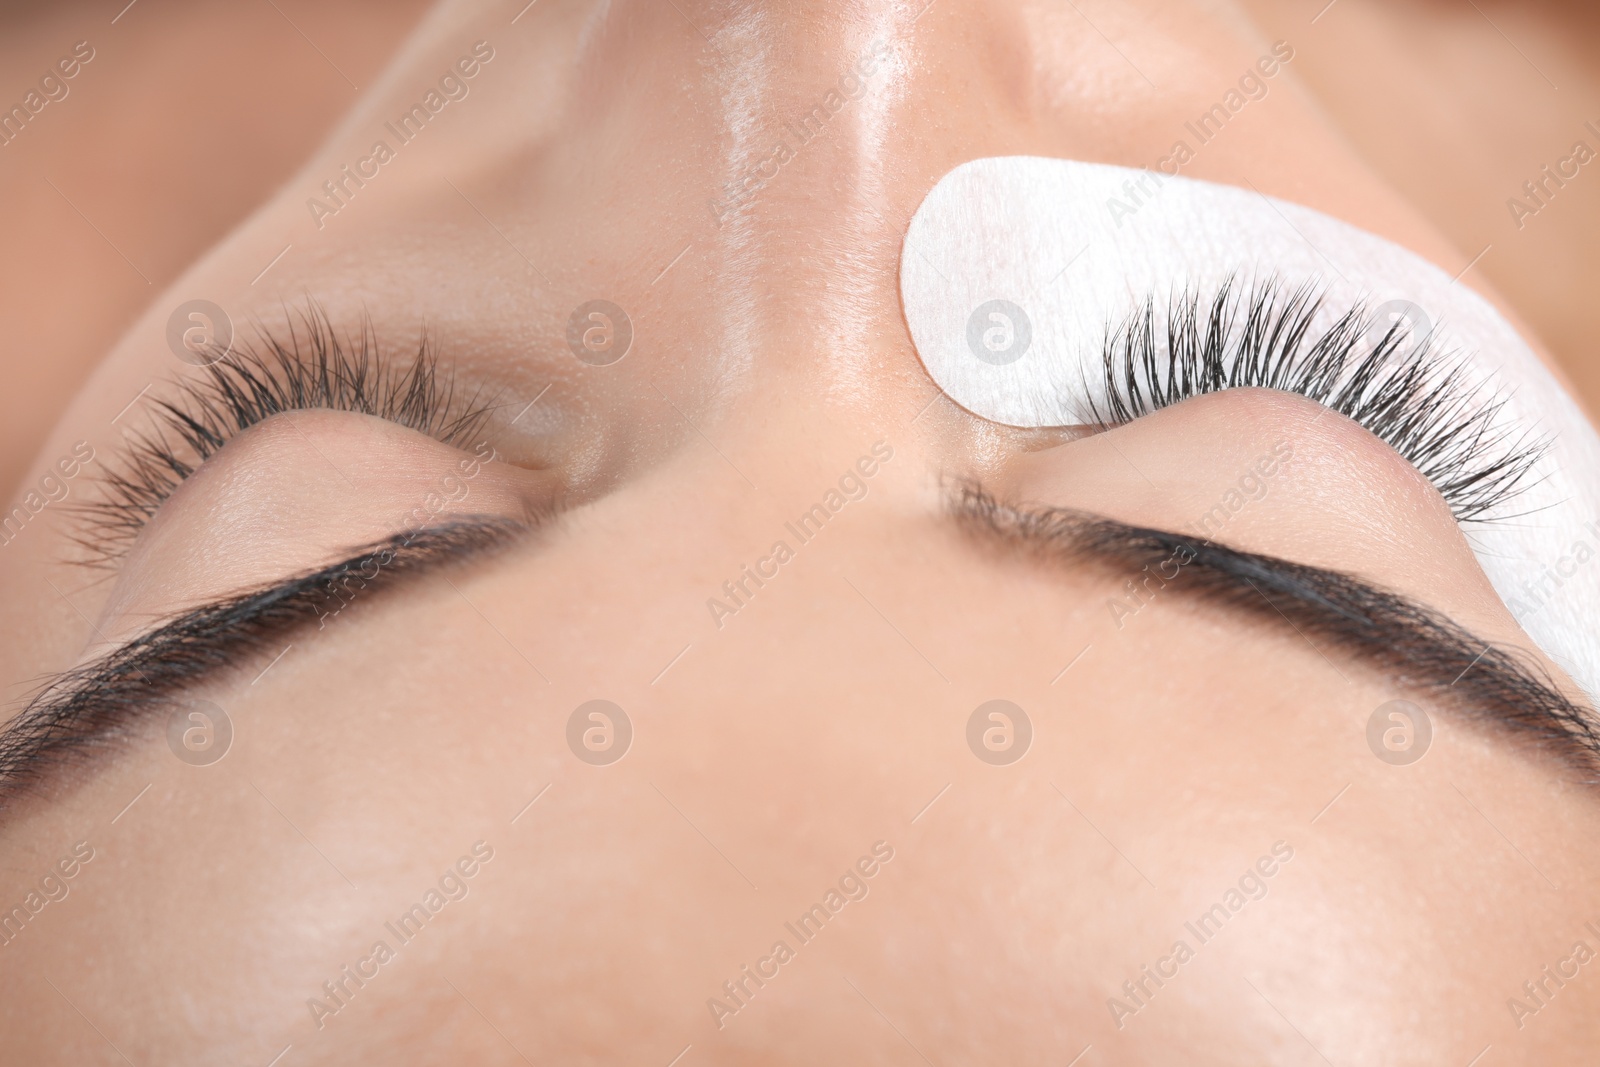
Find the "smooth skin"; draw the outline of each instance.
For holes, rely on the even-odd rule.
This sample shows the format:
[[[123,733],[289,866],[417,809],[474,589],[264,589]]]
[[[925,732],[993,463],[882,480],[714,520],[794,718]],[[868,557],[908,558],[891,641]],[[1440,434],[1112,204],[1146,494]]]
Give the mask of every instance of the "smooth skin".
[[[370,317],[381,345],[404,360],[424,329],[460,382],[497,390],[496,450],[459,508],[518,519],[560,509],[534,536],[494,557],[368,597],[189,693],[226,708],[237,736],[222,761],[200,768],[175,760],[161,723],[6,814],[0,906],[19,901],[81,840],[94,856],[0,954],[0,1022],[10,1063],[694,1063],[1468,1064],[1584,1064],[1600,1040],[1600,962],[1588,962],[1533,1015],[1516,1019],[1506,1002],[1584,943],[1600,951],[1600,806],[1572,772],[1435,703],[1433,747],[1411,767],[1375,759],[1365,735],[1374,708],[1409,691],[1290,630],[1167,591],[1130,619],[1107,610],[1123,579],[1095,567],[1042,566],[961,532],[943,511],[941,478],[976,476],[998,493],[1170,529],[1186,529],[1283,440],[1294,456],[1226,527],[1228,544],[1357,574],[1430,605],[1493,642],[1528,648],[1435,491],[1366,430],[1299,399],[1253,390],[1202,398],[1098,436],[1004,430],[941,399],[918,363],[901,318],[895,270],[906,221],[934,181],[964,159],[1019,152],[1144,166],[1272,45],[1241,12],[1214,4],[848,3],[541,3],[440,6],[301,174],[152,304],[42,443],[33,477],[85,438],[111,463],[129,401],[186,373],[164,342],[171,309],[198,295],[273,326],[312,296],[342,331]],[[178,609],[334,559],[394,527],[468,452],[360,415],[288,414],[243,434],[177,492],[110,575],[71,564],[72,516],[52,507],[0,552],[0,663],[14,695]],[[1292,65],[1184,173],[1299,201],[1399,242],[1454,273],[1467,262],[1327,126]],[[306,203],[481,40],[494,50],[469,88],[319,227]],[[863,93],[720,221],[712,208],[877,41],[886,52]],[[866,456],[865,487],[730,617],[707,606]],[[332,1013],[309,1007],[446,874],[473,867],[453,899]],[[593,367],[567,347],[571,311],[597,297],[626,308],[636,336],[621,362]],[[581,762],[566,741],[571,712],[594,698],[617,702],[633,721],[632,748],[608,767]],[[1035,737],[1020,762],[995,767],[967,748],[968,716],[996,697],[1026,709]],[[786,929],[866,856],[865,892],[804,944]],[[1185,929],[1253,871],[1264,890],[1202,945]],[[1107,1003],[1172,952],[1182,938],[1193,955],[1129,1016]],[[745,967],[779,969],[732,1015],[707,1006]]]

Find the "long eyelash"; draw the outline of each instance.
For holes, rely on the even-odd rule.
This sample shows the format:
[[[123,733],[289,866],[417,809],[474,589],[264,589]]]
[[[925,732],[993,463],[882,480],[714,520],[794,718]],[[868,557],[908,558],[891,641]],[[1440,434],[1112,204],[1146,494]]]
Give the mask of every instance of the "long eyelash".
[[[1501,416],[1507,397],[1467,379],[1465,357],[1441,351],[1434,334],[1412,339],[1403,322],[1395,322],[1368,351],[1363,343],[1375,321],[1363,305],[1348,310],[1320,333],[1311,329],[1325,303],[1311,284],[1286,292],[1276,280],[1259,282],[1241,299],[1231,278],[1220,287],[1202,314],[1200,298],[1191,292],[1171,299],[1163,330],[1158,327],[1152,299],[1107,335],[1102,355],[1106,399],[1104,409],[1091,398],[1089,411],[1100,428],[1110,428],[1198,395],[1239,387],[1262,387],[1300,394],[1360,423],[1413,464],[1443,495],[1459,522],[1482,520],[1528,486],[1528,477],[1547,445],[1527,432],[1508,427]]]
[[[363,319],[358,335],[340,337],[320,307],[311,304],[279,335],[257,326],[257,340],[207,355],[215,359],[199,376],[178,382],[175,396],[155,403],[150,429],[129,434],[127,454],[100,475],[101,498],[76,508],[85,525],[74,540],[87,551],[89,564],[108,564],[119,558],[165,500],[205,461],[241,432],[279,413],[304,410],[334,410],[376,416],[455,445],[468,443],[480,432],[496,405],[479,394],[458,397],[451,375],[439,369],[433,349],[425,333],[413,360],[399,365],[379,349],[370,320]]]

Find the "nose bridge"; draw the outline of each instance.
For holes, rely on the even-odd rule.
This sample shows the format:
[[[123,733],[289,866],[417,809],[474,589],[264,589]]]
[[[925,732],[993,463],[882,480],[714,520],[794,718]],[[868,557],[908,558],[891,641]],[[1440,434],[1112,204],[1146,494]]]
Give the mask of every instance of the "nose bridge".
[[[695,302],[699,353],[731,378],[778,367],[838,398],[870,395],[890,375],[916,365],[904,330],[897,283],[900,242],[913,209],[951,160],[994,151],[1016,136],[1032,66],[1024,17],[1012,4],[976,9],[960,0],[942,0],[944,8],[863,2],[651,5],[623,1],[595,13],[578,38],[579,55],[567,126],[589,131],[594,146],[632,175],[618,183],[618,197],[672,202],[652,223],[684,258],[674,299]],[[929,121],[944,128],[937,138],[919,132]],[[946,114],[931,121],[930,104]]]

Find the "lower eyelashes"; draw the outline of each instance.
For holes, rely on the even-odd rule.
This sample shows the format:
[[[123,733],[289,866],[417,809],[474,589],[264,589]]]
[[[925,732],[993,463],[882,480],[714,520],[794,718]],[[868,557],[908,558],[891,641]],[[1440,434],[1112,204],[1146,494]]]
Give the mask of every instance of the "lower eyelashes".
[[[1103,402],[1089,389],[1091,415],[1102,428],[1115,426],[1193,397],[1229,388],[1258,387],[1300,394],[1361,424],[1411,463],[1440,491],[1459,521],[1481,520],[1524,489],[1546,446],[1530,433],[1506,424],[1504,396],[1467,378],[1465,357],[1439,352],[1432,336],[1412,337],[1404,323],[1376,324],[1364,306],[1353,306],[1320,332],[1312,326],[1324,310],[1322,298],[1308,285],[1287,292],[1275,281],[1258,282],[1247,295],[1238,295],[1230,278],[1205,303],[1193,292],[1173,297],[1159,322],[1152,298],[1109,334],[1102,350]]]

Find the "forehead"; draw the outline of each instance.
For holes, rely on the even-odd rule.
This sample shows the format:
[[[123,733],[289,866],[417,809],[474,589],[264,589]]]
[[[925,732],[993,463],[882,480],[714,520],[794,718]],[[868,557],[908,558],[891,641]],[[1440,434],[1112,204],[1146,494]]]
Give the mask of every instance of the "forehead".
[[[1374,759],[1363,728],[1387,689],[1359,677],[1347,686],[1308,648],[1172,601],[1140,613],[1120,639],[1094,639],[1110,583],[1087,573],[1050,575],[981,553],[940,525],[888,509],[891,460],[866,498],[851,503],[716,631],[707,624],[683,654],[669,623],[715,588],[743,527],[647,539],[673,498],[641,484],[526,552],[434,586],[372,605],[348,626],[305,642],[254,686],[205,694],[227,705],[237,733],[226,758],[206,768],[182,763],[154,736],[52,813],[20,826],[4,899],[22,898],[79,839],[96,851],[6,951],[25,970],[91,951],[108,966],[62,978],[75,1005],[149,1055],[280,1034],[310,1061],[389,1046],[412,1056],[442,1035],[493,1045],[479,1012],[529,1057],[597,1047],[637,1055],[679,1039],[709,1051],[790,1049],[797,1061],[897,1038],[845,980],[926,1047],[1041,1051],[1072,1034],[1135,1052],[1201,1029],[1223,1047],[1257,1048],[1273,1024],[1239,974],[1335,1047],[1343,1012],[1402,1026],[1389,984],[1370,982],[1371,962],[1419,976],[1404,1010],[1441,1020],[1520,970],[1522,945],[1563,927],[1565,894],[1528,891],[1546,874],[1565,887],[1589,877],[1560,835],[1595,832],[1593,815],[1532,767],[1502,759],[1440,717],[1428,758],[1407,768]],[[585,761],[583,730],[622,722],[575,715],[596,699],[622,709],[631,735],[618,762]],[[729,1019],[707,1008],[747,966],[779,973]],[[234,1020],[222,1029],[169,1021],[136,989],[183,990],[200,1018]],[[714,515],[722,481],[715,460],[661,477],[702,491]],[[1017,762],[986,760],[985,728],[1031,733]],[[805,942],[788,928],[834,891],[848,902]],[[75,1016],[44,998],[37,1007],[70,1044]],[[1511,851],[1474,806],[1516,831]],[[1126,980],[1146,984],[1119,995],[1131,1018],[1105,1002]],[[1155,992],[1143,969],[1178,973]],[[19,985],[15,1007],[52,991]],[[999,698],[1007,719],[973,716]],[[1471,963],[1454,958],[1471,925]],[[1336,959],[1317,951],[1338,930]],[[977,1004],[1014,1004],[1004,1019]]]
[[[1307,1039],[1337,1063],[1392,1053],[1379,1043],[1410,1027],[1418,1060],[1472,1057],[1452,1036],[1571,949],[1576,888],[1592,883],[1594,815],[1547,777],[1442,723],[1428,759],[1406,768],[1374,758],[1365,725],[1390,692],[1369,678],[1346,683],[1295,641],[1173,602],[1142,611],[1118,641],[1097,642],[1085,620],[1105,613],[1105,579],[1008,567],[892,504],[892,462],[815,537],[787,532],[851,471],[879,434],[872,419],[707,443],[695,402],[754,364],[770,372],[758,421],[784,409],[793,366],[839,367],[855,410],[919,411],[927,383],[853,367],[902,340],[893,283],[895,215],[952,163],[1027,129],[1043,151],[1081,149],[998,108],[885,143],[892,166],[855,199],[817,195],[834,173],[819,144],[741,205],[747,223],[729,226],[701,201],[726,180],[726,156],[689,150],[724,134],[671,94],[606,94],[607,77],[654,37],[599,38],[582,98],[634,121],[605,124],[542,81],[570,68],[582,5],[555,6],[550,33],[492,39],[501,52],[406,153],[318,220],[305,205],[467,50],[478,28],[440,16],[439,37],[259,222],[206,269],[242,293],[287,241],[272,226],[316,227],[263,278],[268,293],[313,290],[351,317],[367,306],[407,344],[419,313],[484,363],[532,356],[535,391],[554,378],[582,397],[562,418],[607,416],[611,431],[659,448],[661,426],[687,447],[527,553],[366,608],[349,626],[297,646],[255,685],[203,692],[233,715],[234,748],[211,767],[182,763],[159,735],[13,835],[0,906],[46,900],[9,946],[0,1010],[49,1057],[103,1055],[102,1033],[139,1062],[190,1056],[431,1059],[692,1057],[796,1062],[952,1053],[975,1059],[1149,1055],[1198,1035],[1221,1063]],[[754,82],[706,78],[693,101],[733,100],[729,113],[804,114],[857,47],[831,40],[771,69],[771,99],[740,92]],[[603,385],[567,354],[571,314],[600,295],[627,306],[639,346]],[[1090,111],[1139,115],[1143,84],[1119,56],[1085,33],[1008,37],[1020,51],[1056,40],[1110,87]],[[586,761],[586,731],[621,729],[597,699],[624,709],[632,736],[615,764]],[[818,311],[843,251],[884,278]],[[986,760],[1023,722],[994,699],[1027,714],[1028,753],[1014,764]],[[846,879],[881,841],[895,853],[870,876]],[[820,935],[789,931],[819,904],[831,914]],[[636,7],[699,48],[667,7]],[[754,13],[720,39],[759,44]],[[1186,41],[1195,69],[1233,65]],[[673,52],[663,67],[701,70],[698,52]],[[145,339],[165,370],[159,310]],[[667,241],[659,217],[701,220]],[[804,336],[810,361],[766,340]],[[859,231],[794,227],[794,213]],[[887,95],[847,104],[869,121]],[[95,856],[61,874],[80,840]],[[128,371],[130,397],[149,378],[143,365]]]

